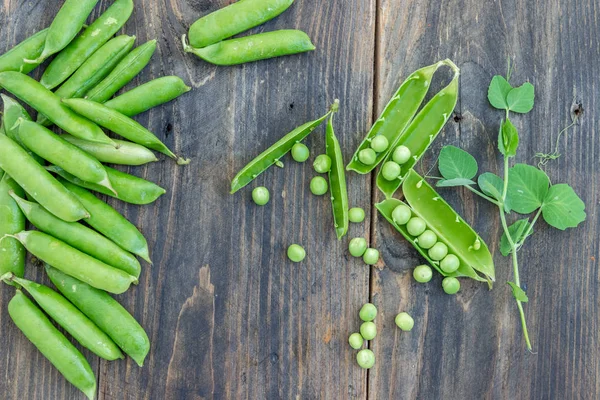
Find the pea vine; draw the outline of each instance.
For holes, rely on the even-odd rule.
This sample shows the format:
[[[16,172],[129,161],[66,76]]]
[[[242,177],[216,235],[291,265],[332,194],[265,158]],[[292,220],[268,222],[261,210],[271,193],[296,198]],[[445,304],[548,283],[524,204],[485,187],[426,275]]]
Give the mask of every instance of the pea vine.
[[[440,151],[438,167],[441,177],[436,177],[438,187],[451,187],[462,186],[498,207],[503,232],[500,243],[500,251],[503,256],[511,256],[513,268],[513,281],[507,282],[516,301],[527,349],[531,351],[532,347],[527,328],[523,304],[528,302],[528,296],[520,280],[518,253],[525,242],[533,233],[533,229],[541,215],[546,224],[561,230],[574,227],[586,219],[585,205],[569,184],[552,184],[547,174],[542,170],[530,165],[518,163],[510,167],[511,159],[516,156],[519,143],[519,133],[511,121],[511,113],[524,114],[532,110],[534,103],[534,85],[527,83],[513,88],[510,83],[510,67],[506,78],[494,75],[488,90],[488,100],[493,107],[505,111],[505,117],[500,123],[498,139],[498,148],[503,157],[503,178],[491,172],[482,173],[474,180],[478,173],[478,166],[474,156],[456,146],[446,146]],[[516,219],[510,226],[506,220],[511,212],[528,217]]]

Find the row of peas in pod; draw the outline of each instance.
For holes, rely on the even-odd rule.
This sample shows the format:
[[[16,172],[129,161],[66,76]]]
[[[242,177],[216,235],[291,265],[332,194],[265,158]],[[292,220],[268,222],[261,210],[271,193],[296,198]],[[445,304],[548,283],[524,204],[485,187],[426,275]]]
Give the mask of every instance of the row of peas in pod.
[[[135,47],[135,36],[115,35],[127,22],[134,9],[133,0],[116,0],[96,19],[86,27],[85,23],[98,0],[65,0],[49,27],[33,35],[0,56],[0,87],[14,96],[1,95],[3,107],[0,136],[0,280],[17,289],[8,307],[9,314],[17,326],[69,381],[91,399],[96,397],[96,378],[86,359],[56,326],[60,326],[79,343],[100,357],[110,361],[124,358],[124,352],[141,367],[150,349],[149,337],[134,317],[109,295],[123,293],[137,283],[142,270],[138,257],[150,263],[148,243],[138,228],[93,192],[108,195],[127,203],[144,205],[152,203],[165,193],[165,189],[154,183],[111,167],[105,164],[135,166],[157,161],[156,150],[184,165],[189,161],[179,157],[153,133],[131,118],[175,98],[191,90],[178,76],[167,76],[152,80],[114,97],[116,93],[138,75],[149,62],[157,46],[156,39]],[[57,290],[24,278],[26,251],[45,264],[45,271]],[[51,57],[39,81],[27,75]],[[38,113],[35,120],[18,100],[28,105]],[[124,140],[109,138],[104,129],[121,136]],[[27,231],[27,222],[37,229]]]

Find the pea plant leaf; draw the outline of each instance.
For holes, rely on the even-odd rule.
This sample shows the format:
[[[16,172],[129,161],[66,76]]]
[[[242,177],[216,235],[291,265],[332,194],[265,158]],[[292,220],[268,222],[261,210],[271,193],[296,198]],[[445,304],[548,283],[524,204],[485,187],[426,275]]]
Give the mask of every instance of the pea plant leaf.
[[[478,178],[477,183],[483,193],[492,198],[499,201],[502,201],[503,184],[503,180],[498,176],[489,172],[481,174]],[[506,213],[509,213],[511,211],[510,200],[507,195],[507,198],[504,202],[504,208]]]
[[[528,302],[528,298],[525,291],[513,282],[508,281],[507,284],[512,288],[512,292],[514,297],[517,301],[526,302]]]
[[[508,227],[508,231],[512,239],[514,244],[521,244],[526,239],[525,234],[529,229],[530,225],[529,221],[527,218],[518,220],[514,223]],[[507,237],[506,233],[503,233],[500,243],[500,250],[503,256],[508,256],[512,250]],[[531,229],[527,236],[529,236],[533,233],[533,229]]]
[[[534,87],[531,83],[527,82],[519,87],[511,89],[506,98],[509,110],[516,113],[528,113],[533,108],[534,104],[534,100],[535,96]]]
[[[443,179],[438,181],[436,185],[436,186],[441,187],[445,187],[466,186],[475,185],[476,183],[470,179],[460,178],[454,178],[450,179]]]
[[[492,79],[488,89],[488,100],[492,106],[498,109],[504,110],[508,110],[509,108],[507,97],[512,88],[509,82],[503,77],[499,75],[495,75]]]
[[[529,214],[542,206],[547,195],[550,182],[548,177],[542,170],[526,164],[517,164],[509,169],[509,179],[507,196],[510,202],[511,209],[520,214]]]
[[[542,207],[542,215],[545,221],[550,225],[558,229],[563,230],[570,228],[575,227],[586,219],[585,204],[568,184],[557,184],[550,187],[545,197]]]
[[[504,155],[508,157],[514,157],[518,148],[519,140],[518,132],[516,128],[508,118],[507,118],[501,126],[498,139],[498,148],[500,152]]]
[[[477,162],[473,156],[467,152],[455,146],[444,146],[441,151],[439,157],[439,170],[442,176],[447,180],[459,178],[470,180],[477,174],[478,168]]]

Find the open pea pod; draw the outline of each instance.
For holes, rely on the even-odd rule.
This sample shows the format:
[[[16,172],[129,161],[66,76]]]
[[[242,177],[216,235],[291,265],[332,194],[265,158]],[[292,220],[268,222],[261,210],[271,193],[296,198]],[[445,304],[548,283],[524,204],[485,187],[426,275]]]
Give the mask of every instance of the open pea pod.
[[[337,238],[340,239],[347,233],[349,223],[348,216],[348,197],[343,159],[343,155],[338,141],[335,135],[333,127],[333,117],[334,113],[332,113],[328,121],[326,128],[326,152],[332,161],[331,169],[328,173],[334,222]],[[333,112],[337,111],[338,103],[337,99],[332,108]]]
[[[392,198],[375,205],[381,214],[417,249],[430,265],[444,276],[467,277],[480,281],[487,281],[490,285],[495,279],[495,271],[492,257],[486,244],[479,236],[426,181],[412,169],[405,177],[402,187],[405,198],[405,202]],[[392,217],[392,213],[395,208],[403,203],[411,208],[412,213],[425,221],[428,229],[432,230],[437,236],[439,241],[447,245],[449,254],[453,254],[459,258],[460,266],[456,272],[448,274],[442,271],[439,266],[439,261],[432,260],[426,251],[418,245],[417,238],[409,234],[405,225],[397,225]]]

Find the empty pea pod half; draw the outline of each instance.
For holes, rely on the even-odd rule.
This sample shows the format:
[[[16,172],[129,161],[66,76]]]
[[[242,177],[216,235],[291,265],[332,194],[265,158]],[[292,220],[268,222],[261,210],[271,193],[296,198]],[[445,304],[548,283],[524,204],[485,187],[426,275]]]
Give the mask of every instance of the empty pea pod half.
[[[26,74],[35,69],[41,62],[37,63],[28,63],[23,60],[28,59],[37,59],[43,51],[46,38],[49,29],[47,28],[27,38],[7,52],[1,55],[0,56],[0,72],[7,71],[14,71]]]
[[[444,276],[461,277],[468,277],[480,281],[486,281],[490,286],[495,279],[495,271],[492,257],[485,242],[478,235],[442,198],[426,181],[413,170],[410,170],[403,181],[402,188],[405,198],[405,202],[393,198],[374,205],[389,223],[408,240],[434,268]],[[400,205],[409,206],[413,216],[422,219],[426,225],[426,229],[433,231],[437,237],[438,242],[444,244],[447,248],[447,252],[457,257],[460,262],[458,269],[451,273],[446,273],[441,269],[439,260],[435,260],[429,256],[431,252],[421,247],[418,242],[418,237],[410,234],[406,224],[398,224],[392,216],[393,211]]]

